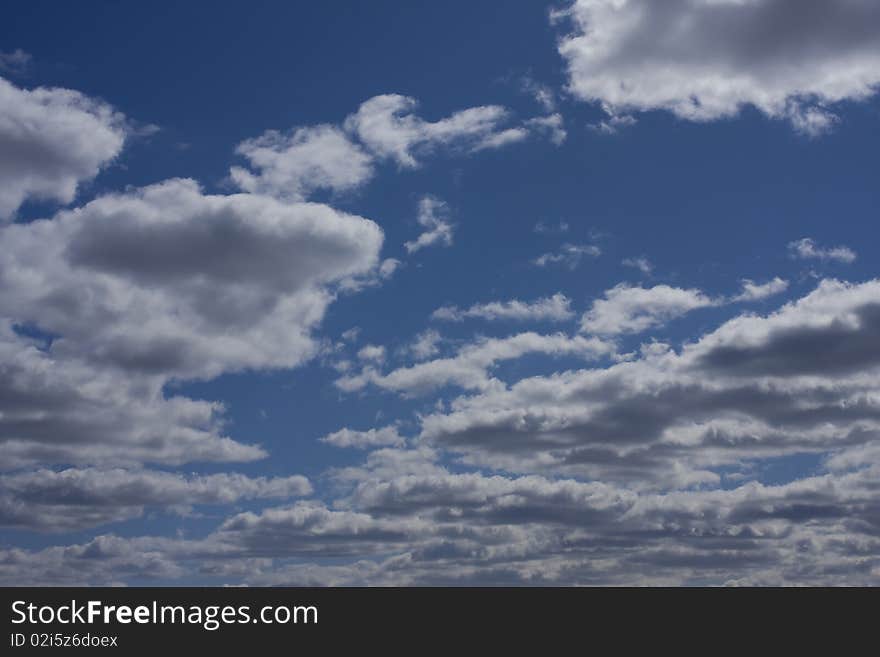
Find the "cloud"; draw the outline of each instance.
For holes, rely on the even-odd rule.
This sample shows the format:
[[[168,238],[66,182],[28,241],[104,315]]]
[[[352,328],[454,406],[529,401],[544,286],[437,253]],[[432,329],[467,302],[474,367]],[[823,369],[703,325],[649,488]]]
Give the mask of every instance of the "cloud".
[[[542,267],[553,265],[561,265],[574,270],[580,263],[584,256],[597,257],[601,254],[601,250],[598,246],[590,245],[564,244],[558,252],[552,253],[546,253],[534,259],[532,263],[537,266]]]
[[[27,199],[50,200],[65,204],[73,201],[80,184],[92,179],[121,152],[127,133],[124,116],[105,103],[69,89],[51,88],[21,89],[0,77],[0,220],[10,218]]]
[[[369,99],[362,104],[356,113],[346,119],[346,129],[357,135],[364,144],[379,157],[390,158],[405,167],[417,167],[416,153],[428,151],[437,146],[463,145],[471,148],[478,147],[499,135],[499,125],[508,118],[507,110],[499,106],[483,106],[462,110],[436,122],[428,122],[412,113],[418,104],[413,98],[395,94],[386,94]]]
[[[327,288],[342,278],[370,271],[376,264],[383,233],[374,222],[316,204],[284,204],[267,197],[245,194],[226,196],[205,195],[192,180],[172,180],[122,194],[103,196],[78,209],[61,213],[53,219],[6,227],[2,236],[5,248],[0,257],[0,276],[6,282],[0,298],[0,312],[62,338],[53,345],[53,353],[70,353],[90,361],[139,373],[181,378],[213,377],[222,372],[260,367],[292,367],[312,355],[315,347],[308,333],[319,322],[332,297]]]
[[[595,359],[614,352],[613,345],[594,338],[570,337],[560,333],[548,335],[543,335],[532,332],[526,332],[503,338],[485,338],[462,347],[455,356],[428,361],[394,370],[386,374],[382,374],[368,367],[357,375],[345,376],[336,381],[336,386],[345,391],[357,391],[370,384],[406,395],[420,395],[451,384],[467,389],[486,389],[499,382],[489,377],[488,371],[499,361],[517,359],[527,354],[534,353],[556,356],[573,355],[588,359]]]
[[[378,345],[366,345],[357,352],[358,358],[363,361],[370,361],[380,363],[384,361],[386,356],[386,351],[384,346]]]
[[[788,247],[789,251],[793,257],[801,259],[817,259],[823,261],[836,261],[848,264],[854,262],[857,257],[856,253],[846,246],[840,246],[827,248],[818,246],[811,238],[803,238],[789,243]]]
[[[876,468],[838,475],[819,475],[775,487],[751,482],[730,490],[694,490],[669,493],[638,492],[603,483],[530,476],[455,474],[436,466],[433,472],[397,472],[359,479],[336,510],[312,501],[235,515],[202,540],[99,536],[85,543],[32,550],[10,549],[0,551],[0,581],[13,584],[22,571],[29,574],[29,582],[42,584],[115,583],[117,574],[160,581],[192,576],[257,585],[313,585],[570,584],[711,584],[762,583],[863,584],[877,580]],[[302,558],[320,554],[342,558],[331,565],[302,562]]]
[[[574,30],[561,39],[558,50],[567,63],[570,91],[581,100],[599,103],[612,117],[640,111],[666,110],[686,120],[705,121],[735,116],[748,104],[772,118],[789,120],[799,131],[812,135],[826,131],[835,122],[834,105],[843,101],[872,97],[880,80],[880,53],[875,36],[880,25],[880,7],[867,0],[828,2],[821,0],[681,0],[658,3],[647,0],[576,0],[566,12]]]
[[[854,285],[825,280],[809,295],[766,316],[741,315],[677,352],[656,344],[644,350],[639,358],[606,367],[527,378],[506,387],[485,387],[476,394],[454,400],[451,410],[422,417],[421,443],[461,453],[467,463],[520,472],[551,472],[644,487],[677,488],[719,484],[718,468],[795,454],[849,453],[851,464],[871,465],[872,451],[864,449],[880,440],[880,409],[876,386],[880,349],[880,281]]]
[[[476,304],[466,309],[462,309],[455,306],[446,306],[439,308],[432,313],[432,319],[460,322],[468,318],[482,319],[491,321],[498,320],[531,321],[566,321],[574,315],[570,307],[570,300],[561,293],[557,293],[550,297],[540,298],[530,302],[515,300],[500,302],[491,302],[484,304]]]
[[[544,221],[538,221],[535,225],[533,229],[535,233],[567,233],[570,227],[568,223],[564,221],[560,221],[556,224],[549,224]]]
[[[262,193],[285,199],[302,200],[318,189],[323,189],[338,192],[350,191],[362,185],[373,176],[373,160],[361,147],[349,140],[343,131],[329,124],[310,127],[299,128],[287,135],[274,131],[268,131],[258,138],[247,140],[238,145],[236,152],[246,158],[258,174],[241,167],[232,167],[230,171],[233,181],[243,190],[254,193]]]
[[[651,288],[633,287],[626,284],[620,284],[605,292],[604,298],[594,301],[591,309],[584,314],[581,321],[581,331],[606,335],[613,335],[623,333],[639,333],[648,329],[659,326],[692,310],[715,305],[717,302],[696,289],[686,289],[671,287],[667,285],[658,285]]]
[[[621,261],[621,264],[628,267],[632,267],[637,269],[646,275],[650,275],[653,271],[654,267],[652,263],[645,257],[637,257],[635,258],[626,258]]]
[[[564,127],[564,121],[561,114],[556,113],[541,117],[535,117],[526,121],[524,125],[534,131],[547,134],[551,142],[558,146],[562,144],[567,137],[567,132]]]
[[[778,277],[776,277],[766,283],[762,284],[758,284],[751,280],[745,278],[742,282],[742,292],[731,299],[734,302],[739,302],[761,300],[783,292],[788,289],[788,282]]]
[[[257,195],[206,196],[192,180],[172,180],[121,194],[102,196],[78,209],[60,212],[55,218],[0,228],[4,248],[0,254],[0,316],[11,318],[0,337],[0,367],[4,372],[0,419],[0,451],[7,469],[37,464],[126,465],[145,463],[179,464],[190,461],[250,461],[267,455],[259,446],[241,444],[223,435],[223,405],[167,395],[166,385],[179,380],[212,378],[224,372],[297,366],[317,353],[317,342],[310,336],[333,297],[333,286],[346,277],[369,272],[376,266],[383,233],[373,222],[316,204],[292,204]],[[35,328],[50,339],[42,343],[23,339],[12,324]]]
[[[19,337],[6,322],[0,331],[0,462],[4,470],[43,464],[72,464],[135,465],[141,463],[180,464],[189,461],[250,461],[265,457],[266,453],[259,446],[242,444],[223,435],[223,405],[176,396],[165,397],[162,390],[163,378],[130,376],[111,368],[96,367],[76,357],[56,357],[42,345]]]
[[[0,73],[4,73],[12,75],[22,75],[26,73],[31,64],[33,59],[30,54],[20,49],[16,49],[9,53],[0,51]]]
[[[237,166],[230,167],[230,178],[235,185],[246,192],[269,195],[280,199],[302,201],[321,190],[337,193],[351,192],[360,188],[374,176],[379,161],[390,159],[407,168],[417,168],[420,159],[441,147],[469,152],[494,149],[525,140],[532,135],[543,135],[556,144],[563,142],[566,136],[561,115],[555,114],[532,118],[510,127],[511,113],[505,108],[493,105],[470,108],[435,122],[425,121],[413,113],[417,105],[415,99],[395,94],[387,94],[368,99],[340,125],[324,124],[297,127],[287,132],[268,130],[258,137],[240,142],[235,151],[249,162],[249,168]]]
[[[423,248],[437,244],[448,247],[452,245],[454,226],[448,219],[449,211],[447,204],[443,201],[431,196],[425,196],[420,199],[418,208],[417,221],[426,230],[418,236],[417,240],[405,242],[404,246],[408,253],[415,253]]]
[[[531,96],[546,112],[551,113],[556,110],[556,94],[550,86],[541,83],[537,81],[529,75],[521,77],[520,86],[521,91]]]
[[[417,335],[408,348],[409,353],[417,360],[423,360],[436,355],[439,351],[438,345],[442,339],[439,333],[431,328]]]
[[[387,446],[402,447],[405,443],[405,438],[399,435],[396,427],[390,426],[377,429],[372,429],[365,431],[357,431],[345,428],[324,436],[320,441],[339,447],[352,447],[362,449],[374,448],[381,446]]]
[[[196,505],[229,505],[245,499],[282,499],[312,494],[312,488],[306,477],[296,476],[275,478],[255,477],[225,473],[201,476],[146,470],[111,469],[107,470],[69,468],[61,471],[42,469],[0,477],[0,525],[13,528],[55,532],[74,531],[142,516],[146,508],[159,508],[167,510],[183,510]]]

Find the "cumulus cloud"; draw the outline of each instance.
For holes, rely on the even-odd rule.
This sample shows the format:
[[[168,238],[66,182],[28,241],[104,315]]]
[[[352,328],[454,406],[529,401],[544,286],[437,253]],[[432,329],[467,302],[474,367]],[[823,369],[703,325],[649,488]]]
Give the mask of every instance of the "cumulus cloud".
[[[761,300],[783,292],[788,289],[788,282],[778,277],[776,277],[766,283],[760,284],[748,279],[742,280],[742,292],[732,298],[732,301],[738,302],[743,301],[752,301]]]
[[[266,193],[282,198],[301,200],[316,190],[322,189],[340,192],[355,189],[371,178],[373,174],[372,158],[359,146],[351,141],[341,129],[328,125],[298,128],[288,135],[273,131],[268,131],[258,138],[244,141],[235,150],[248,160],[252,168],[258,170],[256,174],[242,167],[232,167],[230,173],[233,181],[243,190],[256,193]]]
[[[383,233],[374,222],[316,204],[284,204],[267,197],[247,194],[225,196],[205,195],[192,180],[172,180],[122,194],[103,196],[78,209],[61,213],[53,219],[5,227],[2,238],[5,248],[0,256],[0,274],[5,284],[0,295],[0,313],[63,338],[53,344],[53,353],[72,353],[96,363],[112,365],[133,372],[183,378],[211,377],[225,371],[256,367],[292,367],[310,356],[315,348],[308,332],[318,323],[332,297],[327,287],[340,279],[371,270],[376,264]]]
[[[791,255],[796,258],[803,259],[816,259],[822,261],[835,261],[849,264],[855,261],[857,257],[856,253],[846,246],[824,247],[817,245],[815,241],[809,238],[802,238],[788,244],[788,248]]]
[[[585,256],[594,257],[601,255],[601,249],[595,245],[563,244],[559,251],[546,253],[532,260],[533,264],[539,267],[544,267],[552,265],[559,265],[564,266],[570,269],[575,269],[580,263]]]
[[[584,100],[599,103],[612,118],[636,111],[665,110],[687,120],[708,121],[737,115],[748,104],[772,118],[790,120],[797,130],[813,135],[826,131],[835,121],[834,106],[841,101],[865,99],[873,95],[880,80],[880,51],[875,36],[880,25],[880,6],[867,0],[835,2],[792,0],[675,0],[659,3],[646,0],[577,0],[565,11],[574,29],[560,40],[559,51],[567,63],[570,92]]]
[[[76,358],[56,357],[41,344],[19,337],[7,321],[0,332],[0,462],[4,470],[43,464],[117,464],[160,463],[173,465],[191,461],[250,461],[265,457],[265,451],[258,446],[242,444],[223,435],[223,405],[176,396],[166,397],[162,391],[163,379],[153,377],[130,377],[112,369],[96,367]]]
[[[491,302],[484,304],[476,304],[464,309],[453,306],[446,306],[439,308],[432,313],[432,318],[440,320],[459,322],[469,318],[492,320],[539,321],[565,321],[572,318],[574,314],[570,307],[570,300],[561,293],[557,293],[549,297],[540,298],[530,302],[516,300]]]
[[[405,438],[399,435],[396,427],[388,426],[378,429],[372,429],[365,431],[358,431],[345,428],[324,436],[320,441],[339,447],[351,447],[363,449],[387,446],[402,447],[405,443]]]
[[[238,443],[223,435],[223,405],[166,395],[165,384],[175,380],[214,377],[221,373],[251,368],[293,367],[315,354],[318,343],[310,336],[333,297],[332,286],[341,279],[374,269],[383,234],[373,222],[315,204],[291,204],[256,195],[213,196],[204,194],[192,180],[172,180],[121,194],[102,196],[78,209],[60,212],[54,219],[7,225],[0,234],[4,248],[0,254],[0,316],[8,317],[0,343],[4,393],[0,418],[0,448],[5,468],[44,463],[100,464],[179,463],[190,461],[248,461],[266,456],[261,447]],[[12,323],[35,327],[52,338],[45,344],[29,343],[16,333]]]
[[[73,202],[80,184],[92,179],[121,152],[127,132],[124,116],[105,103],[69,89],[51,88],[21,89],[0,77],[0,220],[10,218],[27,199],[53,200],[64,204]]]
[[[443,201],[431,196],[425,196],[420,199],[418,206],[417,222],[425,229],[416,240],[405,242],[404,246],[408,253],[414,253],[426,247],[438,244],[442,246],[451,246],[453,241],[454,225],[448,220],[449,212],[448,205]]]
[[[605,292],[604,298],[595,300],[592,306],[583,316],[581,322],[582,331],[606,335],[625,333],[638,333],[650,328],[659,326],[694,309],[715,305],[718,303],[698,290],[677,288],[666,285],[658,285],[651,288],[633,287],[626,284],[620,284]]]

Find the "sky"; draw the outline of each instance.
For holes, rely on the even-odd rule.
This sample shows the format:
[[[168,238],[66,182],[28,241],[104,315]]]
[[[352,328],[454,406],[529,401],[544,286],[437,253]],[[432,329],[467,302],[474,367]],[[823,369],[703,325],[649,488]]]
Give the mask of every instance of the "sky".
[[[245,2],[61,3],[11,0],[0,26],[0,579],[5,585],[880,585],[880,304],[877,152],[880,145],[880,5],[870,0],[582,0],[549,3]]]

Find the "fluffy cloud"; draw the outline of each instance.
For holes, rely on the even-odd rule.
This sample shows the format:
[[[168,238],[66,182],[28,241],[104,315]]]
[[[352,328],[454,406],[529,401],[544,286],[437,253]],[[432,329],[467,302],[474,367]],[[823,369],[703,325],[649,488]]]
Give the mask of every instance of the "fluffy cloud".
[[[752,301],[761,300],[783,292],[788,288],[788,282],[776,276],[775,278],[763,284],[759,284],[746,278],[742,282],[742,292],[732,298],[732,301],[738,302],[743,301]]]
[[[266,456],[261,447],[237,443],[222,434],[223,405],[166,395],[165,385],[174,380],[213,377],[221,373],[249,368],[293,367],[313,355],[318,347],[310,334],[333,297],[332,285],[348,277],[374,270],[383,234],[373,222],[316,204],[291,204],[256,195],[213,196],[204,194],[192,180],[172,180],[123,194],[103,196],[76,210],[60,212],[54,219],[5,226],[0,234],[4,248],[0,254],[0,317],[7,317],[0,340],[0,367],[4,371],[0,421],[0,450],[5,468],[44,463],[100,464],[179,463],[190,461],[248,461]],[[13,324],[37,328],[48,340],[27,341],[15,332]]]
[[[256,193],[266,193],[282,198],[301,200],[316,190],[347,191],[357,188],[373,176],[372,158],[360,147],[354,143],[338,128],[326,124],[312,127],[300,128],[287,135],[274,131],[268,131],[258,138],[242,142],[235,150],[249,161],[251,167],[258,170],[258,175],[241,167],[233,167],[230,171],[233,181],[243,190]]]
[[[667,110],[684,119],[702,121],[734,116],[747,104],[771,117],[788,119],[800,132],[819,134],[834,124],[833,104],[843,101],[864,99],[874,94],[880,79],[880,51],[875,36],[880,25],[880,7],[869,0],[837,2],[790,0],[674,0],[659,3],[647,0],[576,0],[567,11],[575,30],[561,39],[559,49],[568,66],[570,91],[583,100],[600,103],[612,117],[635,111]]]
[[[5,470],[40,464],[135,464],[143,462],[178,464],[189,461],[251,461],[267,455],[259,446],[241,444],[223,435],[223,408],[221,404],[163,395],[161,377],[129,377],[111,369],[94,367],[76,358],[57,358],[40,343],[20,338],[7,322],[0,333],[0,462]]]
[[[222,474],[191,476],[159,471],[114,469],[106,470],[72,468],[60,471],[42,469],[0,477],[0,526],[58,532],[82,529],[142,516],[146,508],[165,508],[184,512],[193,505],[229,505],[244,499],[281,499],[311,494],[312,488],[306,477],[298,476],[275,478],[252,478],[237,474]]]
[[[73,202],[80,183],[90,180],[121,152],[127,133],[124,117],[107,104],[69,89],[52,88],[20,89],[0,77],[0,220],[10,218],[25,200],[43,199],[67,203]]]
[[[515,299],[510,301],[476,304],[466,309],[462,309],[454,306],[445,306],[433,311],[432,318],[458,322],[468,318],[491,320],[544,321],[565,321],[574,316],[570,308],[570,300],[561,293],[557,293],[550,297],[540,298],[532,302],[525,302]]]
[[[362,361],[370,361],[380,363],[385,360],[386,352],[385,348],[380,345],[366,345],[357,352],[358,358]]]
[[[438,345],[442,339],[441,335],[435,330],[429,329],[417,335],[408,348],[409,353],[417,360],[423,360],[436,355],[439,351]]]
[[[321,442],[338,447],[355,447],[359,449],[364,449],[389,445],[393,447],[402,447],[407,440],[397,432],[397,427],[383,427],[379,429],[371,429],[367,431],[355,431],[351,429],[340,429],[321,438]]]
[[[708,297],[698,290],[677,288],[666,285],[658,285],[651,288],[631,287],[625,284],[620,284],[605,292],[604,298],[595,300],[589,311],[584,314],[581,321],[581,329],[586,332],[608,335],[624,333],[638,333],[650,328],[659,326],[694,309],[715,305],[717,302]]]
[[[505,127],[511,119],[509,110],[499,106],[482,106],[459,111],[444,119],[434,122],[426,121],[413,113],[418,103],[414,99],[394,93],[368,99],[339,126],[326,124],[296,128],[287,133],[271,130],[256,138],[238,144],[236,152],[249,161],[250,168],[235,166],[230,168],[230,179],[242,190],[289,200],[303,200],[316,191],[347,192],[357,189],[373,177],[378,162],[389,159],[406,168],[418,167],[420,158],[442,147],[474,152],[498,148],[527,139],[531,135],[543,136],[558,145],[567,137],[560,114],[534,117],[512,127]]]
[[[2,235],[0,313],[62,337],[52,345],[52,354],[68,354],[134,372],[180,378],[211,377],[225,371],[254,367],[291,367],[309,357],[315,348],[308,334],[321,318],[332,297],[326,287],[347,276],[368,272],[376,265],[383,234],[373,222],[316,204],[285,204],[259,195],[216,196],[203,194],[194,181],[172,180],[128,193],[101,197],[79,209],[61,213],[53,219],[6,227]]]
[[[431,196],[425,196],[420,199],[418,207],[417,222],[425,229],[416,240],[405,242],[404,246],[408,253],[413,253],[423,248],[437,244],[444,246],[452,246],[454,226],[448,219],[449,212],[448,205],[443,201]]]

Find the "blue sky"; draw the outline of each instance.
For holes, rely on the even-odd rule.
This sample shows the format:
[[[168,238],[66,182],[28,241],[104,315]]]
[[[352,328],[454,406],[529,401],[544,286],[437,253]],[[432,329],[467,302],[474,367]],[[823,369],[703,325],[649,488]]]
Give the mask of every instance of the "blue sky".
[[[582,0],[571,3],[235,3],[10,3],[0,29],[0,281],[0,367],[7,373],[0,397],[0,580],[10,583],[482,584],[876,583],[880,568],[876,490],[880,429],[877,245],[880,13],[867,1],[812,3],[799,20],[787,19],[792,0],[649,3]]]

